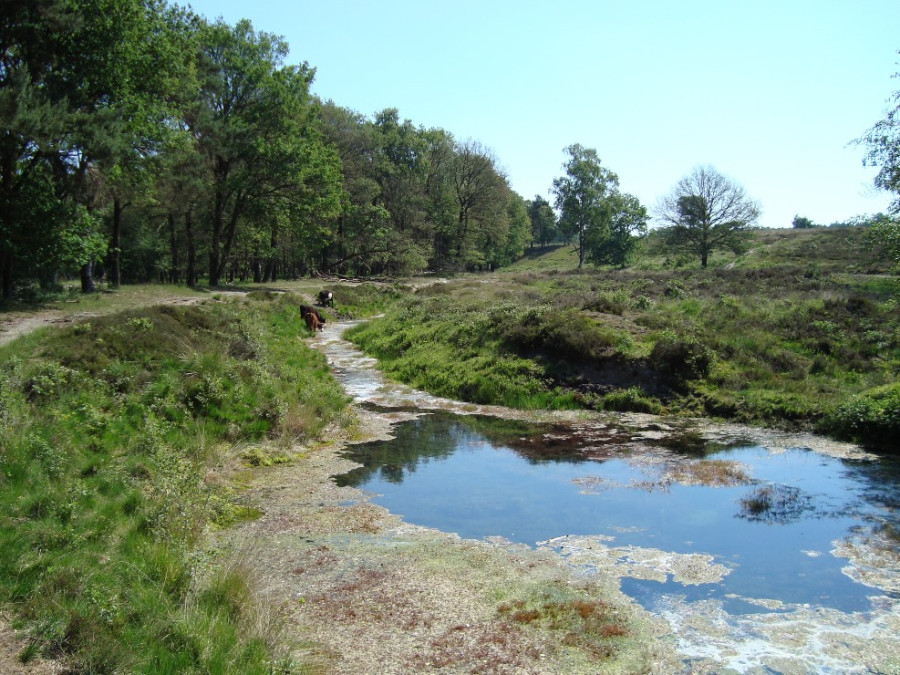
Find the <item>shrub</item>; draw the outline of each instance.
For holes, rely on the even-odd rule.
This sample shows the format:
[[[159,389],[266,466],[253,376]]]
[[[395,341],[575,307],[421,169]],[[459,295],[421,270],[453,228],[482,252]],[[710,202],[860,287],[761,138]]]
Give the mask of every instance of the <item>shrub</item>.
[[[627,297],[623,291],[610,293],[600,293],[586,302],[583,306],[586,309],[602,313],[620,315],[624,314],[627,304]]]
[[[598,358],[616,342],[614,333],[576,310],[567,310],[555,312],[541,309],[532,309],[513,317],[504,324],[498,327],[499,336],[504,345],[521,353],[536,353],[561,357],[565,359],[594,360]]]
[[[662,406],[656,399],[649,396],[638,386],[625,389],[620,389],[604,395],[600,402],[600,408],[604,410],[623,412],[638,412],[658,414],[662,411]]]
[[[660,374],[668,379],[678,382],[701,378],[708,375],[713,361],[713,352],[694,338],[680,338],[667,335],[656,342],[649,357],[651,366]]]
[[[893,383],[871,389],[856,396],[839,407],[823,421],[824,430],[845,439],[882,446],[886,446],[891,443],[895,444],[900,436],[900,383]]]

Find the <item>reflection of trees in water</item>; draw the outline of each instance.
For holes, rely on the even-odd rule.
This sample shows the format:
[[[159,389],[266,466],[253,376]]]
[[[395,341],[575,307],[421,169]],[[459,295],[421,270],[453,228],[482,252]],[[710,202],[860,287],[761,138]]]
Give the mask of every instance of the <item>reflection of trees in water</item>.
[[[770,484],[756,487],[738,502],[741,508],[737,516],[747,520],[772,524],[789,524],[797,521],[805,514],[814,510],[811,496],[796,487],[786,485]]]
[[[422,462],[446,458],[455,452],[487,444],[510,449],[532,463],[559,461],[587,461],[581,452],[583,443],[578,443],[578,433],[563,434],[554,427],[486,416],[467,416],[438,412],[423,415],[412,421],[399,424],[394,428],[395,439],[350,446],[341,455],[363,466],[334,478],[339,486],[357,486],[368,482],[376,473],[387,482],[402,483],[406,475],[415,471]]]
[[[450,416],[442,414],[425,414],[411,421],[396,425],[393,430],[396,437],[392,439],[361,444],[348,447],[341,455],[363,466],[334,478],[339,486],[357,486],[368,482],[374,474],[379,473],[384,480],[393,483],[401,483],[407,473],[414,472],[422,461],[444,458],[452,454],[465,439],[465,428],[454,422]],[[474,438],[475,434],[469,432],[469,436]]]

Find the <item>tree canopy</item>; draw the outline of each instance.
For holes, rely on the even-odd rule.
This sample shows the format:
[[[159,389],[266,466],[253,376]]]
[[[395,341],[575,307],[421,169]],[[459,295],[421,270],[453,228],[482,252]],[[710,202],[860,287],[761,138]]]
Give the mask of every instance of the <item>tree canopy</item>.
[[[891,95],[890,102],[893,107],[888,110],[884,119],[878,122],[857,141],[867,146],[868,150],[864,163],[880,168],[874,180],[876,187],[893,193],[894,197],[888,209],[893,216],[900,216],[900,89]],[[870,236],[875,243],[883,247],[895,261],[900,262],[900,222],[886,218],[877,219]],[[894,77],[900,77],[899,71]]]
[[[558,226],[563,235],[574,240],[579,259],[579,269],[586,259],[599,263],[624,265],[628,255],[635,245],[634,235],[646,232],[647,212],[634,196],[621,193],[618,188],[619,183],[617,174],[602,166],[596,150],[575,144],[564,149],[570,158],[563,164],[566,174],[553,180],[553,191],[556,197],[556,206],[560,213]]]
[[[106,275],[110,283],[156,280],[197,284],[203,276],[212,286],[236,278],[260,281],[315,272],[355,275],[409,273],[423,270],[492,268],[516,260],[530,242],[530,224],[523,199],[512,191],[492,152],[476,141],[460,142],[445,130],[418,127],[391,108],[367,117],[314,98],[309,91],[316,71],[307,64],[285,64],[289,48],[282,38],[255,30],[247,20],[233,25],[205,19],[163,0],[11,0],[0,4],[0,275],[4,300],[18,287],[36,282],[51,287],[59,278],[80,275],[83,290],[92,290],[94,273]]]
[[[896,90],[890,97],[891,108],[887,112],[884,118],[871,127],[858,141],[867,147],[867,153],[864,163],[879,169],[874,181],[877,187],[892,193],[895,197],[890,206],[891,213],[900,215],[900,90]],[[894,77],[900,77],[899,71]]]
[[[757,203],[747,195],[742,187],[712,167],[702,165],[680,180],[667,196],[662,198],[657,208],[657,216],[669,226],[669,240],[671,245],[699,257],[703,269],[707,266],[709,254],[717,248],[726,248],[736,251],[742,250],[745,231],[756,222],[760,214],[760,209]]]

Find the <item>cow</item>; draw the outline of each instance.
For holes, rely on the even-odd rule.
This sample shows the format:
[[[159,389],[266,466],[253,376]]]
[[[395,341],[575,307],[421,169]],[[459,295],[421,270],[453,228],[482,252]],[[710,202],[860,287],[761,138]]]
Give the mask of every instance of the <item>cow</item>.
[[[303,316],[309,330],[314,333],[316,330],[323,331],[324,329],[324,323],[319,319],[318,314],[314,311],[310,311]]]
[[[323,307],[329,306],[334,307],[334,300],[333,293],[328,290],[321,290],[318,294],[318,304]]]
[[[304,305],[300,305],[300,312],[302,317],[312,331],[318,330],[322,331],[326,322],[326,318],[314,307]],[[316,321],[312,322],[309,317],[313,316]],[[311,325],[315,323],[315,326]]]
[[[304,305],[300,305],[299,309],[302,317],[305,318],[308,313],[314,313],[319,321],[324,324],[328,320],[315,307]]]

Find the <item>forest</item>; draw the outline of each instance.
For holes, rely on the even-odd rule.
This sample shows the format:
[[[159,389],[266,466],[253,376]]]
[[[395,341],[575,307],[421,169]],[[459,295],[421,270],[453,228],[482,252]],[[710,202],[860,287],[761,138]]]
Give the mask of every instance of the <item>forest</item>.
[[[57,290],[63,282],[79,279],[82,293],[92,292],[100,279],[109,287],[146,282],[218,286],[236,281],[265,282],[311,276],[395,277],[424,272],[489,271],[518,261],[529,247],[563,240],[574,243],[582,263],[626,267],[649,224],[648,210],[635,196],[619,192],[617,175],[601,165],[596,151],[576,143],[566,148],[565,175],[552,181],[553,204],[539,195],[527,200],[514,191],[492,151],[478,140],[457,138],[448,130],[417,125],[389,107],[369,117],[311,94],[316,69],[308,63],[287,64],[289,45],[278,36],[255,30],[250,22],[211,21],[167,0],[8,0],[0,6],[0,300]],[[742,188],[710,167],[697,167],[663,199],[659,219],[672,247],[697,256],[703,266],[716,247],[740,252],[761,209]],[[858,141],[867,146],[867,164],[880,167],[875,187],[897,193],[896,109]],[[864,224],[871,224],[895,258],[897,223],[880,214]],[[813,227],[816,223],[798,214],[794,227]]]
[[[80,278],[82,291],[90,292],[101,277],[114,289],[122,283],[159,282],[218,285],[237,279],[260,282],[312,274],[392,275],[431,270],[492,269],[518,258],[532,237],[525,200],[513,191],[492,153],[478,141],[457,139],[447,130],[417,126],[390,108],[367,117],[310,94],[315,70],[310,64],[286,65],[288,46],[280,37],[256,31],[247,20],[234,25],[208,20],[162,0],[11,0],[0,7],[0,260],[4,300],[25,288],[51,289],[65,279]]]

